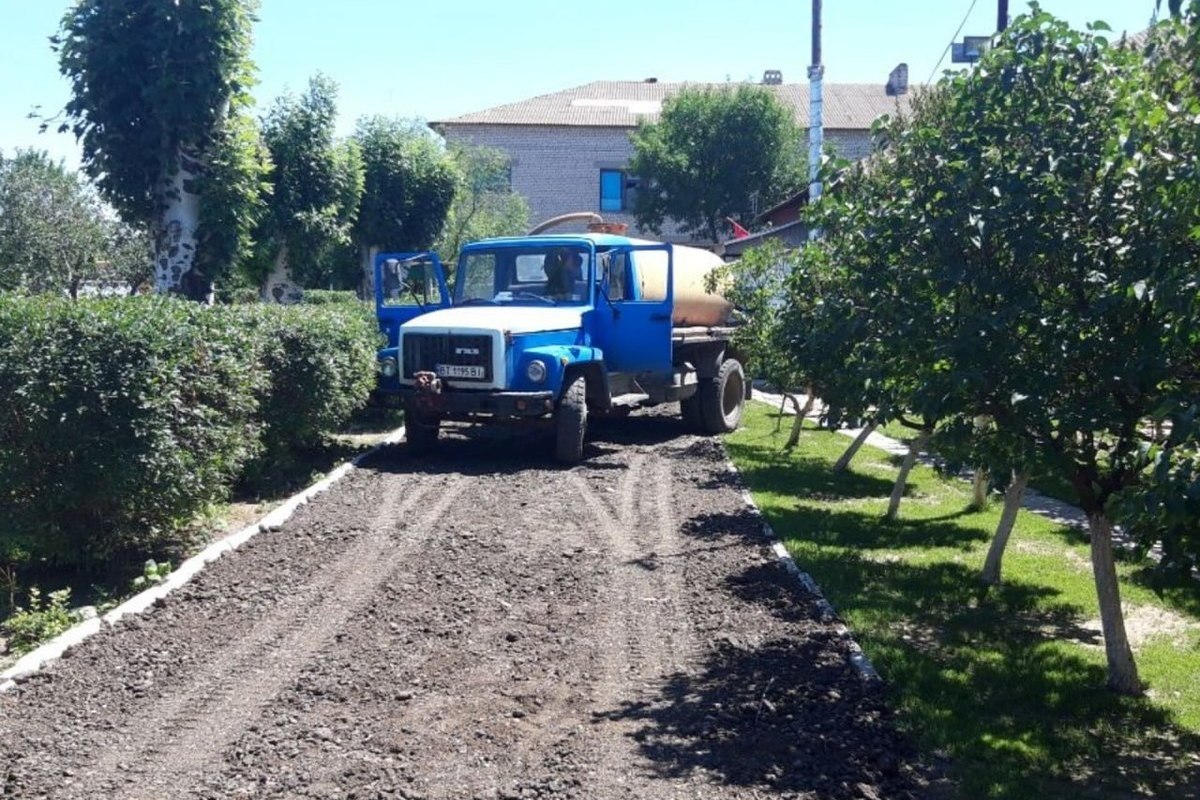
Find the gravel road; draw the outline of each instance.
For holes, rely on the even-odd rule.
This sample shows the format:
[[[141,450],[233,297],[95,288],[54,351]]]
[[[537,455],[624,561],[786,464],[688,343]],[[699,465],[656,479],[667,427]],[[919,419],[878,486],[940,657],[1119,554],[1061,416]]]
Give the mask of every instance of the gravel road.
[[[583,465],[561,470],[537,436],[450,436],[437,456],[417,461],[398,448],[384,450],[276,531],[262,534],[151,611],[87,641],[0,699],[0,797],[113,798],[341,797],[356,798],[905,798],[926,796],[928,783],[909,742],[896,731],[881,688],[861,682],[832,626],[817,619],[815,602],[778,566],[727,473],[720,443],[686,434],[674,417],[644,412],[600,429]]]

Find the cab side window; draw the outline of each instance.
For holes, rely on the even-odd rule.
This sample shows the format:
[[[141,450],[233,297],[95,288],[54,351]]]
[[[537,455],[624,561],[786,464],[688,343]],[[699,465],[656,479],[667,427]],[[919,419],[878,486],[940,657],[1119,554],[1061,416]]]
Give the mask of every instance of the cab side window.
[[[601,284],[612,302],[628,299],[627,286],[628,254],[623,252],[613,253],[599,253],[600,275]]]

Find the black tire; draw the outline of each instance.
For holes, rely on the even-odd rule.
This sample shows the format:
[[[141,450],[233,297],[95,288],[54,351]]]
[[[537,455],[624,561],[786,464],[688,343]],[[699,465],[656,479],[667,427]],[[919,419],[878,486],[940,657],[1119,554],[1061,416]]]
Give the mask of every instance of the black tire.
[[[681,417],[685,425],[689,430],[696,431],[702,430],[700,393],[702,389],[698,388],[697,393],[680,401],[680,409]]]
[[[705,433],[714,434],[728,433],[737,429],[743,413],[745,400],[745,375],[741,363],[732,358],[724,360],[715,379],[702,381],[698,395],[700,402],[701,426]]]
[[[420,412],[407,403],[405,409],[405,437],[407,449],[414,454],[422,454],[427,453],[437,447],[440,429],[440,420],[438,416]]]
[[[569,377],[555,416],[556,432],[555,458],[563,464],[576,464],[582,460],[584,439],[586,434],[588,413],[586,401],[586,379],[584,375],[579,374]]]

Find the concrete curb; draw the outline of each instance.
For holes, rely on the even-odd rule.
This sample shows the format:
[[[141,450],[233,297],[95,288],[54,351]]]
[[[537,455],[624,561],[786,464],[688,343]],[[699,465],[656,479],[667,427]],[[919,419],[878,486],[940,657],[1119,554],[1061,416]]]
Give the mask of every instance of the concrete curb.
[[[817,598],[817,605],[823,621],[832,623],[837,634],[847,646],[851,665],[862,680],[870,683],[883,681],[877,671],[845,625],[838,617],[836,611],[826,598],[819,586],[811,576],[800,569],[753,499],[734,463],[727,456],[726,467],[750,512],[759,519],[763,534],[779,562],[808,592]]]
[[[133,596],[100,617],[83,621],[24,655],[9,668],[0,673],[0,694],[9,691],[21,681],[62,656],[64,652],[107,627],[111,627],[128,615],[141,613],[152,607],[155,602],[181,587],[202,571],[208,564],[230,553],[261,532],[278,530],[300,507],[327,490],[357,467],[365,459],[379,451],[382,447],[400,442],[406,429],[402,426],[387,435],[384,440],[366,452],[332,470],[321,480],[289,498],[255,523],[210,544],[197,554],[186,560],[160,583]]]

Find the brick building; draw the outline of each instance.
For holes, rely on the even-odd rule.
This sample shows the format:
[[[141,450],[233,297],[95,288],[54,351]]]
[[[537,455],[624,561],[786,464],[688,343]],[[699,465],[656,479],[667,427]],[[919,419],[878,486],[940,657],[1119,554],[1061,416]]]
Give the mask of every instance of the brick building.
[[[596,211],[608,221],[629,223],[631,234],[640,234],[629,212],[637,179],[625,171],[633,150],[629,135],[640,120],[657,121],[663,101],[686,87],[704,86],[692,83],[662,83],[649,78],[644,81],[600,81],[432,123],[433,128],[451,142],[467,142],[499,149],[510,156],[512,188],[529,201],[533,223],[573,211]],[[906,87],[891,95],[883,84],[826,84],[824,88],[824,133],[826,144],[848,158],[859,159],[871,152],[870,127],[877,116],[907,107]],[[799,125],[808,128],[809,85],[770,82],[763,84],[794,110]],[[672,226],[665,226],[662,238],[679,243],[689,238]]]

